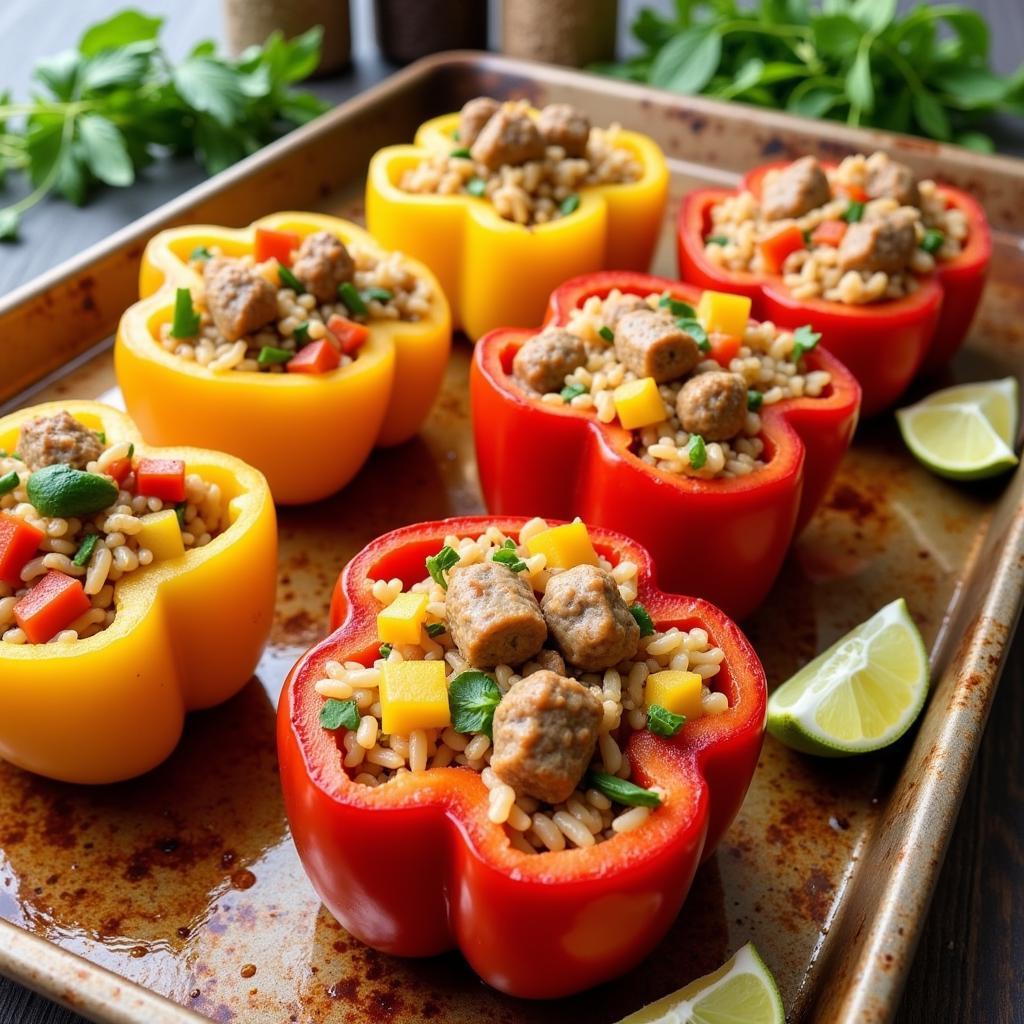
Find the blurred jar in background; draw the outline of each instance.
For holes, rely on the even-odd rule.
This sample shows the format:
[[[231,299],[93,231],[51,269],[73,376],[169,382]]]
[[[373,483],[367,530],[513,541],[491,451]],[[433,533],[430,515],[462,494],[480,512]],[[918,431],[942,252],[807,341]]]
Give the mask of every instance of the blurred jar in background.
[[[618,0],[503,0],[501,49],[507,55],[558,64],[581,67],[592,62],[614,60],[617,34]]]
[[[431,53],[454,49],[487,49],[488,7],[487,0],[375,0],[376,37],[381,53],[392,62],[405,64]]]
[[[351,32],[348,0],[223,0],[226,34],[229,47],[236,56],[250,45],[262,45],[272,32],[279,29],[286,38],[292,38],[317,25],[321,25],[324,31],[320,63],[315,74],[322,75],[337,71],[348,65],[351,59]]]

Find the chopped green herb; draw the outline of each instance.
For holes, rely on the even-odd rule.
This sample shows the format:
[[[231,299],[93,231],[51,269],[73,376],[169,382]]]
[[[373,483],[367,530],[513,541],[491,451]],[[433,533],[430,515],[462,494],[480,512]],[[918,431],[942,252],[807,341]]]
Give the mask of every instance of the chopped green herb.
[[[83,540],[72,560],[73,565],[83,567],[87,565],[99,540],[99,533],[90,533]]]
[[[393,648],[390,643],[385,643],[380,645],[379,650],[379,655],[382,659],[387,660],[391,653]]]
[[[605,341],[609,343],[614,343],[614,333],[611,328],[606,325],[602,325],[598,331],[599,336]]]
[[[654,632],[654,624],[649,614],[644,606],[640,602],[636,602],[629,607],[630,612],[640,629],[640,637],[651,636]]]
[[[629,781],[607,773],[594,771],[589,774],[588,785],[596,789],[609,799],[616,803],[629,806],[636,806],[659,807],[662,801],[660,795],[651,790],[645,789]]]
[[[294,352],[284,349],[272,346],[261,346],[261,348],[257,358],[257,362],[260,367],[265,367],[285,364],[294,356]]]
[[[355,315],[366,315],[368,310],[366,305],[359,293],[351,282],[344,282],[338,286],[338,295],[340,299],[351,313]]]
[[[486,189],[487,185],[484,179],[477,177],[472,177],[466,184],[465,189],[471,196],[482,197],[486,194]]]
[[[184,529],[187,506],[187,501],[181,501],[174,506],[175,513],[180,527]]]
[[[294,291],[297,296],[305,293],[306,289],[302,282],[295,275],[292,270],[278,260],[278,272],[280,280],[284,286]]]
[[[212,253],[205,245],[199,245],[193,249],[190,255],[190,261],[206,261],[213,257]]]
[[[945,241],[945,235],[941,230],[935,229],[927,229],[919,247],[929,254],[933,254],[939,250]]]
[[[694,317],[687,317],[676,320],[676,324],[679,329],[689,334],[695,340],[700,351],[706,353],[711,351],[711,347],[706,330]]]
[[[810,325],[804,325],[794,330],[794,335],[795,343],[792,352],[792,357],[794,362],[799,362],[805,353],[814,349],[817,345],[822,335],[818,332],[813,331]]]
[[[581,200],[579,195],[574,193],[566,197],[560,204],[560,212],[562,216],[567,216],[573,213],[579,208]]]
[[[195,337],[198,333],[201,319],[194,309],[190,290],[186,288],[177,288],[176,293],[174,311],[170,333],[173,337],[183,339]]]
[[[451,714],[452,726],[458,733],[483,733],[490,737],[492,733],[492,723],[494,712],[501,700],[501,693],[495,681],[488,675],[479,671],[471,670],[459,674],[451,680],[449,687],[449,702]]]
[[[126,458],[130,459],[134,456],[135,450],[134,443],[130,443]]]
[[[96,431],[95,433],[101,444],[106,445],[107,441],[107,437],[105,431]]]
[[[373,287],[362,291],[361,296],[365,302],[373,301],[377,301],[381,303],[389,303],[394,297],[393,292],[387,289],[378,287]]]
[[[303,322],[295,327],[292,335],[295,341],[297,350],[310,342],[309,332],[310,326],[309,322]]]
[[[723,235],[712,235],[705,238],[705,244],[715,244],[721,246],[729,245],[729,238]]]
[[[14,489],[19,484],[19,475],[17,471],[12,470],[0,477],[0,495],[6,494]]]
[[[588,389],[579,383],[568,385],[561,389],[560,395],[566,403],[570,403],[574,398],[586,393]]]
[[[805,229],[802,233],[803,238],[805,247],[810,248],[813,246],[813,239],[811,230]]]
[[[452,132],[452,139],[455,141],[460,141],[461,137],[458,128]]]
[[[687,449],[689,464],[692,468],[699,470],[706,464],[707,459],[707,455],[705,443],[701,435],[697,434],[691,434],[688,444]]]
[[[674,713],[659,705],[655,704],[648,708],[647,728],[654,734],[665,737],[671,737],[677,734],[686,720],[685,716]]]
[[[660,298],[658,303],[659,307],[668,309],[673,317],[689,319],[695,319],[696,313],[693,307],[687,303],[673,298],[668,292],[664,292]]]
[[[520,559],[517,553],[515,542],[508,538],[502,546],[496,551],[492,557],[493,561],[506,565],[510,570],[516,573],[526,570],[526,563]]]
[[[446,626],[442,623],[431,623],[426,625],[425,629],[429,637],[433,638],[443,634],[446,632]]]
[[[449,153],[451,158],[466,159],[471,159],[471,153],[469,149],[470,148],[462,147],[453,150]]]
[[[755,389],[748,389],[747,394],[747,406],[750,411],[756,412],[762,407],[763,401],[763,393]]]
[[[358,729],[360,722],[360,715],[354,699],[340,700],[331,698],[326,700],[320,712],[319,720],[322,727],[327,730],[336,730],[342,727],[350,731]]]
[[[443,574],[455,566],[458,562],[460,557],[456,551],[449,546],[445,544],[436,555],[427,557],[425,561],[426,567],[431,577],[447,591],[447,582]]]
[[[865,207],[864,203],[859,201],[851,200],[846,209],[842,215],[842,219],[851,224],[858,222],[862,219]]]

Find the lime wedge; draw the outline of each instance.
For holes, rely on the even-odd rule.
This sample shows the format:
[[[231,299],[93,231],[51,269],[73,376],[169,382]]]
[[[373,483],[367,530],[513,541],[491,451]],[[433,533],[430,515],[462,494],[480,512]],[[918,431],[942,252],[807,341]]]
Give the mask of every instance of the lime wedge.
[[[918,460],[938,475],[954,479],[979,479],[997,475],[1016,465],[1018,460],[1013,450],[1018,427],[1019,407],[1017,383],[1013,377],[999,380],[961,385],[938,391],[912,406],[896,411],[897,419],[904,441]]]
[[[888,604],[825,651],[775,690],[768,702],[768,731],[785,745],[806,753],[838,757],[872,751],[888,746],[904,734],[919,714],[926,698],[929,681],[928,657],[922,638],[910,616],[905,601],[901,598]]]
[[[752,944],[748,943],[719,969],[660,999],[623,1019],[619,1024],[784,1024],[785,1016],[782,1001],[773,977]]]

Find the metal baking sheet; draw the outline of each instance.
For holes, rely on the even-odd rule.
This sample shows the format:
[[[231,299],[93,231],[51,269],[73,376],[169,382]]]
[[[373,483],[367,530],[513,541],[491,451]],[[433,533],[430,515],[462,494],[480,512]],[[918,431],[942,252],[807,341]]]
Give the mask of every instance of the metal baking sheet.
[[[165,765],[140,780],[101,789],[54,784],[0,764],[0,970],[99,1021],[179,1023],[206,1017],[225,1022],[610,1021],[716,967],[743,942],[753,939],[776,976],[791,1020],[886,1021],[894,1014],[1019,612],[1024,575],[1024,468],[1008,481],[962,488],[933,478],[905,453],[889,416],[864,424],[826,502],[792,552],[768,602],[745,623],[774,685],[890,598],[905,594],[932,654],[934,689],[918,729],[885,754],[834,764],[800,757],[768,738],[747,802],[715,856],[700,870],[686,905],[662,946],[637,971],[588,994],[555,1003],[516,1002],[484,987],[455,954],[427,961],[400,961],[371,951],[347,935],[320,906],[298,864],[285,822],[276,770],[273,712],[284,675],[298,654],[325,631],[330,589],[343,563],[371,537],[408,521],[482,511],[468,420],[468,344],[457,344],[437,406],[421,435],[401,448],[379,452],[349,488],[319,505],[281,511],[279,605],[271,643],[253,681],[228,705],[191,717],[181,746]],[[996,231],[993,275],[967,348],[939,384],[1016,373],[1024,368],[1024,164],[914,140],[840,128],[481,54],[457,54],[421,62],[119,233],[0,303],[0,409],[66,396],[117,399],[109,336],[135,291],[138,260],[147,237],[170,224],[201,221],[237,225],[280,208],[311,208],[360,219],[363,172],[376,147],[410,139],[418,123],[479,94],[577,102],[599,123],[618,121],[656,137],[671,159],[673,200],[653,270],[673,275],[672,221],[680,194],[697,184],[734,184],[742,171],[764,160],[809,151],[828,156],[885,146],[923,172],[971,189],[983,200]]]

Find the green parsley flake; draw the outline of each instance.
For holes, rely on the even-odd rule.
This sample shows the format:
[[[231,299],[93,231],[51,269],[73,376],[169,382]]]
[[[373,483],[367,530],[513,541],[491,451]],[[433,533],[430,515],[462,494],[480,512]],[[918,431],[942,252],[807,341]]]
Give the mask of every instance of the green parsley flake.
[[[579,195],[574,193],[566,197],[561,203],[559,208],[562,216],[567,216],[573,213],[579,208],[581,200]]]
[[[360,294],[364,302],[375,301],[385,304],[391,302],[394,297],[393,292],[387,289],[378,287],[372,287],[365,290]]]
[[[926,252],[934,255],[942,246],[945,240],[945,234],[940,230],[931,228],[926,231],[919,247]]]
[[[614,343],[614,333],[611,328],[606,325],[604,325],[599,328],[598,333],[601,338],[606,342],[610,343]]]
[[[672,737],[677,734],[686,720],[685,716],[674,713],[659,705],[653,704],[648,709],[647,727],[654,734],[665,737]]]
[[[640,636],[645,637],[654,634],[654,625],[651,617],[644,606],[640,602],[636,602],[628,608],[632,616],[637,623],[640,629]]]
[[[821,333],[813,331],[810,325],[804,325],[794,330],[794,346],[792,352],[792,361],[799,363],[804,354],[814,349],[822,337]]]
[[[190,255],[190,262],[204,262],[212,258],[213,254],[206,246],[200,245],[193,249]]]
[[[172,337],[183,339],[193,338],[198,334],[201,320],[200,316],[194,309],[190,290],[186,288],[178,288],[176,291],[174,311],[170,333]]]
[[[339,700],[331,698],[326,700],[320,711],[319,722],[324,729],[333,731],[342,728],[351,731],[358,729],[360,722],[360,716],[355,699]]]
[[[380,645],[379,650],[379,655],[382,659],[387,660],[392,652],[393,648],[390,643],[385,643]]]
[[[485,180],[478,177],[473,177],[467,182],[465,187],[467,192],[471,195],[477,197],[483,197],[486,193],[487,184]]]
[[[16,470],[12,470],[0,477],[0,495],[5,494],[15,489],[19,482],[20,477]]]
[[[445,633],[446,631],[446,626],[442,623],[430,623],[425,626],[427,634],[430,638],[434,638]]]
[[[864,213],[865,205],[863,202],[851,200],[843,214],[841,215],[843,220],[850,224],[858,222],[862,219]]]
[[[747,394],[747,406],[750,411],[756,412],[763,406],[763,393],[755,389],[748,389]]]
[[[91,558],[99,540],[99,533],[91,533],[86,536],[74,556],[72,562],[75,566],[82,567],[86,566]]]
[[[723,235],[713,235],[705,237],[705,244],[708,245],[713,244],[723,246],[729,244],[729,238]]]
[[[453,568],[458,563],[460,555],[450,546],[444,545],[436,555],[427,557],[425,563],[428,573],[443,588],[447,591],[447,581],[443,574]]]
[[[472,670],[461,673],[453,678],[449,685],[449,698],[452,726],[457,733],[483,733],[491,737],[494,712],[501,700],[501,693],[495,681],[483,672]]]
[[[687,450],[689,461],[689,465],[694,469],[699,470],[705,466],[707,459],[707,455],[705,443],[701,435],[697,434],[692,434],[688,443]]]
[[[574,398],[587,393],[587,388],[581,384],[575,383],[564,387],[559,394],[566,403],[570,403]]]
[[[706,330],[699,322],[698,320],[692,317],[688,317],[676,320],[676,326],[681,330],[690,335],[695,341],[700,351],[706,353],[711,351],[711,347]]]
[[[616,803],[628,806],[636,806],[659,807],[662,801],[658,793],[643,788],[625,779],[603,772],[592,771],[588,777],[588,786],[596,789],[609,799]]]
[[[469,148],[463,147],[455,149],[450,152],[450,157],[458,159],[471,159],[471,153]]]
[[[181,501],[174,506],[175,513],[179,524],[179,527],[184,528],[185,524],[187,507],[187,501]]]
[[[521,560],[516,550],[516,543],[510,539],[507,539],[502,546],[491,555],[493,561],[506,566],[512,571],[516,573],[526,570],[527,566],[525,562]]]
[[[668,309],[673,317],[682,318],[689,320],[696,319],[696,313],[693,307],[687,303],[673,298],[667,291],[661,295],[658,303],[659,307]]]

